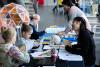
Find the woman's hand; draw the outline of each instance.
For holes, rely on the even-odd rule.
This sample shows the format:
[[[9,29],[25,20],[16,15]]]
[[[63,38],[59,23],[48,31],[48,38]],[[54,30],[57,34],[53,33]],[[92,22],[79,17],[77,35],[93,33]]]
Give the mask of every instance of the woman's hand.
[[[63,43],[64,41],[64,45],[68,45],[72,43],[68,40],[64,40]]]
[[[66,40],[64,41],[64,45],[71,48],[72,46],[70,41]]]
[[[65,45],[67,46],[71,48],[72,48],[72,45],[70,43],[69,45]]]

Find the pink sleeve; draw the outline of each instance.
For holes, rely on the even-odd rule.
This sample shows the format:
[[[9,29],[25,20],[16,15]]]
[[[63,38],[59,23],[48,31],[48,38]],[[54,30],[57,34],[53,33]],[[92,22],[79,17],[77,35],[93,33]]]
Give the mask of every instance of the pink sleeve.
[[[13,57],[18,59],[21,54],[21,52],[17,49],[19,48],[12,46],[14,47],[11,47],[8,53],[9,56]]]
[[[8,52],[8,55],[12,57],[13,58],[18,59],[16,60],[20,60],[27,63],[30,61],[30,57],[28,53],[27,52],[23,52],[23,53],[15,46],[13,46],[13,48],[12,46]]]

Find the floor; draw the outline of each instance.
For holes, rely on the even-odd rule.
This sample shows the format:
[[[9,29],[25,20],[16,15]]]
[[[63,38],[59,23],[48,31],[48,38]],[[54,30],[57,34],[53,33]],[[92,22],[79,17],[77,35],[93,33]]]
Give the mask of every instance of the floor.
[[[49,6],[47,7],[41,7],[38,9],[38,13],[41,17],[41,20],[39,26],[41,30],[43,30],[47,27],[54,25],[63,26],[67,26],[69,24],[66,22],[66,18],[62,15],[58,14],[54,14],[52,11],[52,8],[54,8]]]

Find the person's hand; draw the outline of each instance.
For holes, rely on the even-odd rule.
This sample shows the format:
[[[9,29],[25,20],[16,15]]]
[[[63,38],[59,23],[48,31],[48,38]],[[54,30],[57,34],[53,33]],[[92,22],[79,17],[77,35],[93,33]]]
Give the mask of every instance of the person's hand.
[[[36,41],[38,42],[34,42],[34,46],[39,47],[40,46],[40,42]]]
[[[67,40],[64,40],[64,45],[68,45],[72,43],[71,42]]]
[[[34,47],[33,45],[32,49],[36,49],[39,48],[40,44],[39,42],[35,41],[34,43]]]
[[[26,46],[23,46],[19,48],[20,51],[25,52],[26,52]]]
[[[71,44],[67,44],[69,45],[65,45],[67,46],[71,48],[72,48],[72,45]]]
[[[61,36],[65,34],[65,32],[63,31],[59,32],[58,31],[57,35]]]

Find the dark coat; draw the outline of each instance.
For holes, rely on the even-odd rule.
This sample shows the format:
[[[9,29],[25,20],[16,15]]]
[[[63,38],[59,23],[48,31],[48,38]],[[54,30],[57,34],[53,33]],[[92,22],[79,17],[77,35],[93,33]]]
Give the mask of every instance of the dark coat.
[[[30,24],[31,28],[32,26],[33,32],[31,35],[30,39],[35,39],[35,40],[39,39],[39,37],[44,35],[45,33],[45,31],[43,31],[37,32],[35,28],[35,26]]]
[[[90,65],[95,64],[95,45],[93,37],[93,33],[88,30],[83,30],[85,31],[80,31],[77,39],[78,43],[77,45],[73,45],[72,48],[67,46],[65,48],[66,50],[74,54],[77,54],[82,56],[84,60],[84,64],[86,65]]]

